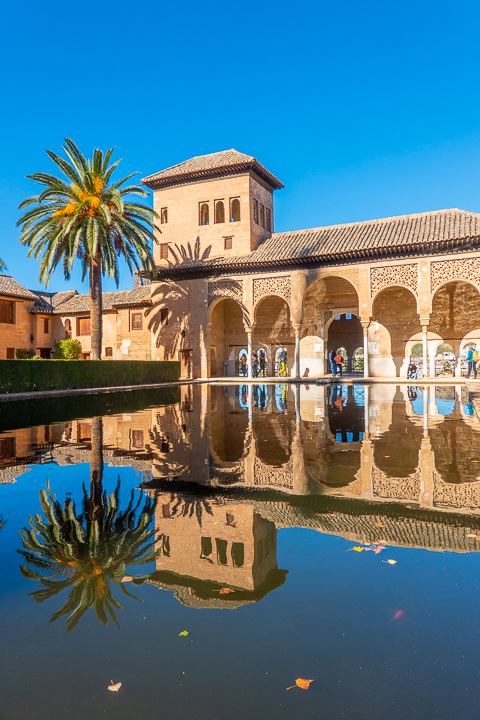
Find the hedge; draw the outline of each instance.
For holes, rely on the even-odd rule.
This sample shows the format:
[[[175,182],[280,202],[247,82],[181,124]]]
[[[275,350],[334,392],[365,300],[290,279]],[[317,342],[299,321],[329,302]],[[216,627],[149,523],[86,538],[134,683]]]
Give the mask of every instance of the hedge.
[[[127,385],[141,385],[177,381],[180,375],[180,363],[176,361],[150,361],[120,360],[116,361],[58,360],[31,361],[27,360],[0,360],[0,393],[10,393],[87,388],[113,387]]]
[[[74,420],[80,418],[137,412],[149,407],[158,407],[180,403],[180,386],[166,386],[161,388],[137,389],[130,391],[121,391],[110,393],[94,393],[87,395],[65,395],[54,397],[43,397],[39,394],[31,399],[2,402],[0,406],[0,432],[41,425],[47,425]]]

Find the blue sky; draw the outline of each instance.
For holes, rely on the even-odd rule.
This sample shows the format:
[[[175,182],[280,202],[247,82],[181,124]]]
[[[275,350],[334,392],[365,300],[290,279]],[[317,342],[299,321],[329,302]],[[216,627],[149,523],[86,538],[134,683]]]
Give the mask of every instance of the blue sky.
[[[0,254],[15,277],[29,287],[38,287],[38,265],[18,243],[18,202],[36,191],[26,174],[54,169],[44,152],[47,148],[59,153],[64,136],[70,136],[88,156],[93,148],[116,146],[125,173],[137,170],[144,176],[188,158],[233,147],[256,157],[286,184],[276,195],[276,230],[280,231],[452,207],[480,211],[480,122],[479,59],[476,32],[480,18],[479,2],[323,2],[163,3],[156,1],[104,3],[85,0],[79,7],[54,0],[44,3],[26,1],[3,6],[0,38],[2,111],[0,141]],[[58,270],[48,289],[57,290],[67,286]],[[132,287],[126,270],[121,274],[120,289]],[[69,285],[82,291],[78,272]],[[105,280],[105,289],[114,289],[113,281]]]

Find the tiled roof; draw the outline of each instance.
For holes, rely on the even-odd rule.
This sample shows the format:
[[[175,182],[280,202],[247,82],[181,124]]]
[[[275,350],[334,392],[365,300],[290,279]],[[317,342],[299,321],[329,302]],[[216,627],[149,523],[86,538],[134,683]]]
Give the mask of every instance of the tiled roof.
[[[56,293],[51,293],[41,290],[39,291],[33,290],[31,291],[37,298],[37,299],[34,305],[30,310],[31,313],[48,313],[52,314],[55,309],[64,302],[77,294],[76,290],[63,291]]]
[[[345,224],[321,227],[289,232],[275,233],[258,245],[249,255],[229,258],[218,258],[207,261],[186,261],[174,266],[159,268],[160,274],[164,276],[195,272],[217,268],[223,271],[245,270],[278,265],[299,265],[311,262],[319,263],[330,261],[400,254],[469,246],[475,241],[480,245],[480,214],[458,209],[448,209],[437,211]]]
[[[0,275],[0,295],[4,296],[20,298],[24,299],[35,300],[36,296],[32,292],[28,290],[10,276],[6,275]]]
[[[141,286],[129,291],[116,291],[103,293],[102,298],[103,310],[106,311],[124,307],[144,307],[151,304],[150,298],[151,286]],[[54,308],[53,313],[57,315],[67,315],[79,313],[90,313],[90,299],[88,294],[76,294]]]
[[[247,170],[252,169],[272,187],[276,189],[284,188],[283,184],[252,156],[241,153],[234,149],[195,157],[144,178],[141,182],[148,187],[155,188],[180,182]]]

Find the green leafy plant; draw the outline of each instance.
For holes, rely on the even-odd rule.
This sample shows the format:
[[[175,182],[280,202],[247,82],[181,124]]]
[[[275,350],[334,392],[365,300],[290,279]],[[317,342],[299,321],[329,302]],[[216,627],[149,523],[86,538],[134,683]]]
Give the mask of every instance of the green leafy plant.
[[[63,339],[54,344],[55,359],[71,360],[75,360],[79,357],[81,350],[81,344],[78,340],[74,339]]]
[[[128,196],[148,196],[148,191],[140,185],[124,185],[136,172],[112,183],[112,175],[120,161],[110,163],[114,147],[105,152],[95,148],[91,161],[86,159],[72,140],[66,138],[64,148],[70,163],[48,150],[48,155],[61,170],[66,180],[47,173],[37,173],[27,177],[45,187],[40,194],[26,199],[18,206],[22,210],[29,208],[17,223],[23,229],[19,242],[29,247],[28,256],[41,257],[39,280],[47,285],[57,266],[61,263],[65,278],[69,280],[75,258],[79,259],[82,266],[82,279],[89,273],[90,291],[91,344],[92,359],[101,359],[102,337],[102,275],[113,277],[119,286],[119,258],[123,256],[131,273],[134,269],[155,272],[150,246],[153,236],[152,218],[158,217],[154,210],[138,202],[128,201]]]

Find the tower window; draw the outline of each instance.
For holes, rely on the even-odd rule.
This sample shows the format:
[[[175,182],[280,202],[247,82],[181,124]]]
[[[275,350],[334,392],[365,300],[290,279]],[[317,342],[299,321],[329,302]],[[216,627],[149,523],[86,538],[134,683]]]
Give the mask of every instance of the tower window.
[[[168,243],[161,243],[160,246],[160,259],[168,259]]]
[[[230,212],[231,222],[239,222],[241,218],[240,211],[240,201],[238,198],[230,199]]]
[[[161,224],[167,224],[168,222],[168,209],[166,208],[161,208],[160,216]]]
[[[263,228],[265,228],[265,209],[263,204],[260,204],[260,226]]]
[[[207,202],[203,202],[199,204],[199,225],[203,226],[205,225],[209,225],[209,206]]]
[[[216,224],[225,222],[225,217],[224,204],[223,200],[217,200],[214,204],[215,222]]]
[[[266,228],[268,232],[271,232],[272,230],[271,216],[271,212],[270,208],[267,207],[265,211],[266,213]]]
[[[231,237],[225,237],[224,240],[224,249],[227,250],[228,250],[232,249],[233,243],[233,238]]]
[[[258,224],[258,220],[259,214],[258,205],[259,205],[257,200],[255,198],[253,201],[253,219],[256,224]]]

